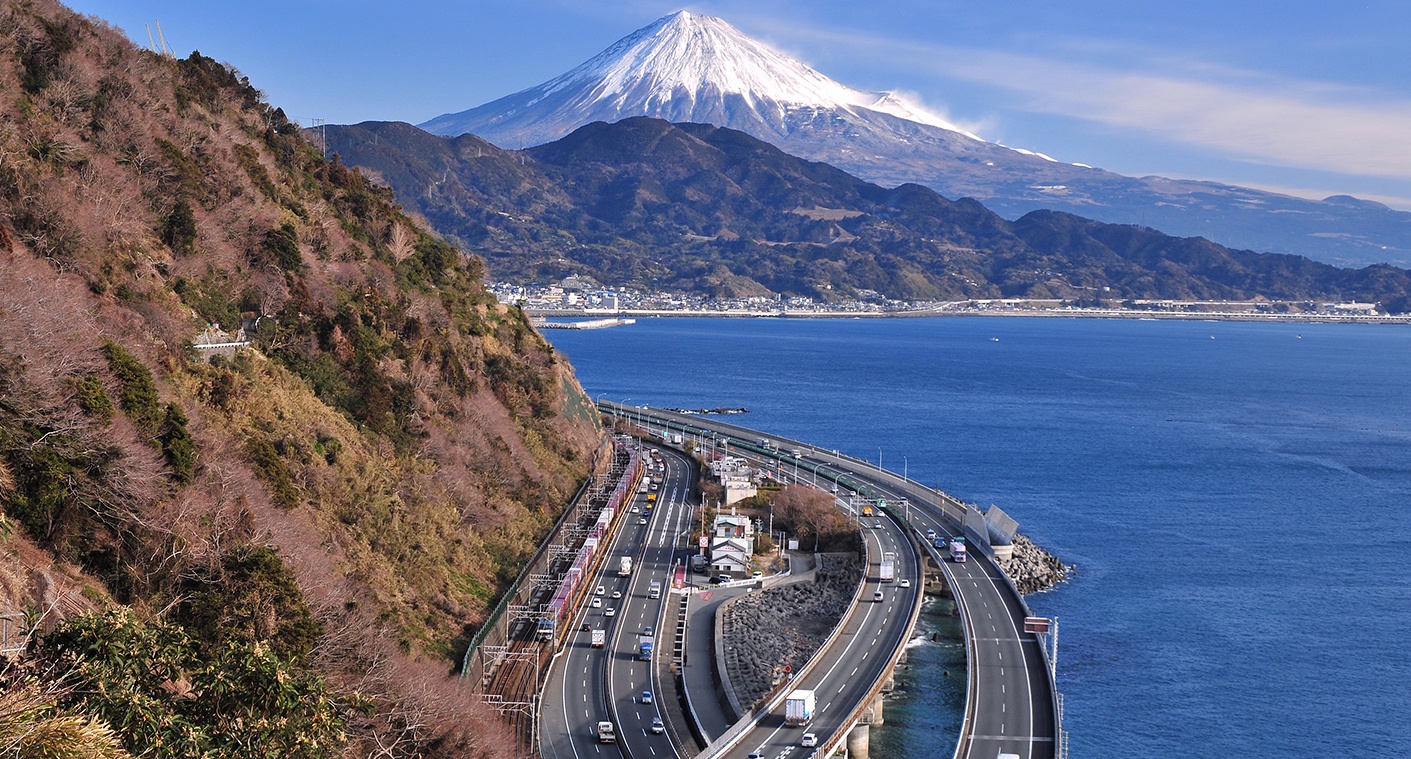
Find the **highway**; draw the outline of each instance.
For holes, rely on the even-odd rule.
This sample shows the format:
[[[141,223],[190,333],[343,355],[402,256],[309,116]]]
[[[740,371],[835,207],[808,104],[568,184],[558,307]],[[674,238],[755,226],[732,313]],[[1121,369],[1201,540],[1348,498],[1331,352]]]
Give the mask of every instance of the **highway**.
[[[545,685],[540,710],[540,752],[547,759],[579,759],[626,756],[636,759],[677,756],[666,734],[652,734],[652,720],[661,717],[661,703],[642,704],[642,691],[658,692],[650,662],[638,660],[638,637],[648,627],[657,628],[666,598],[678,535],[689,528],[694,505],[688,501],[692,482],[692,466],[683,456],[668,449],[660,449],[662,468],[649,470],[644,481],[659,475],[658,504],[646,517],[646,493],[637,493],[630,501],[630,510],[604,556],[598,574],[587,582],[592,593],[602,586],[603,594],[589,596],[602,602],[598,609],[587,603],[573,616],[570,636],[555,659]],[[618,735],[618,744],[598,744],[595,725],[601,720],[614,722]],[[584,625],[607,631],[606,647],[597,650],[591,646],[591,631],[581,630]],[[634,564],[630,577],[617,576],[621,556],[631,556]],[[649,599],[650,582],[661,582],[660,598]],[[658,640],[659,655],[668,655],[670,642]]]
[[[805,727],[785,727],[782,703],[758,721],[753,730],[722,757],[741,757],[755,752],[764,757],[808,756],[813,752],[800,747],[803,733],[812,732],[824,739],[845,728],[851,711],[887,673],[891,654],[904,643],[911,624],[912,605],[920,588],[917,556],[909,541],[890,519],[882,519],[882,529],[864,527],[862,533],[868,544],[867,570],[857,604],[845,622],[843,630],[822,653],[821,663],[789,686],[789,690],[801,688],[815,690],[816,710],[813,723]],[[910,587],[904,588],[898,583],[882,583],[879,579],[880,559],[885,551],[898,555],[898,579],[906,578]],[[875,591],[882,592],[883,601],[873,601]]]
[[[1025,759],[1045,759],[1056,755],[1054,693],[1035,635],[1023,632],[1025,609],[996,566],[977,551],[964,564],[942,559],[939,564],[962,609],[970,658],[968,707],[956,755],[965,759],[991,759],[1001,752],[1017,754]],[[756,444],[763,438],[784,453],[798,448],[804,455],[796,461],[786,453],[784,471],[798,466],[801,473],[842,482],[843,486],[895,502],[906,496],[912,526],[923,535],[928,528],[947,536],[954,524],[942,518],[942,495],[871,465],[826,450],[707,418],[604,404],[603,408],[625,416],[667,421],[676,429],[707,430],[730,439],[735,453],[750,452],[769,454]],[[870,686],[865,669],[852,673],[858,654],[845,646],[842,650],[828,650],[829,672],[844,670],[854,680],[844,683],[824,682],[822,693],[836,690],[845,699]],[[739,745],[767,757],[779,756],[784,743],[777,738],[788,731],[774,731],[762,743],[751,737]],[[851,621],[847,635],[856,641],[859,631],[869,631],[870,615],[864,611]],[[821,737],[830,725],[826,713],[814,726]],[[771,721],[766,718],[759,727],[767,727]],[[735,750],[728,756],[745,755]]]

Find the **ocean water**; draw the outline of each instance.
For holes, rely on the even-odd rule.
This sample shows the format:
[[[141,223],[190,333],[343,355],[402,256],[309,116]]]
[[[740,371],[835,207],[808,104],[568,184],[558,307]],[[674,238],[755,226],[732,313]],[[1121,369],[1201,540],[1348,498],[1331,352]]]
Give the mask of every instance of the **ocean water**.
[[[589,394],[629,403],[681,408],[748,407],[736,422],[848,452],[980,504],[998,504],[1019,521],[1023,532],[1079,569],[1069,584],[1029,599],[1036,612],[1060,619],[1059,678],[1074,757],[1378,756],[1411,753],[1411,428],[1411,330],[1403,326],[1000,318],[884,319],[880,320],[650,319],[612,329],[545,333],[572,362]],[[917,646],[885,728],[874,733],[875,756],[951,756],[959,706],[954,649],[928,641]],[[927,630],[943,631],[947,618],[931,614]]]

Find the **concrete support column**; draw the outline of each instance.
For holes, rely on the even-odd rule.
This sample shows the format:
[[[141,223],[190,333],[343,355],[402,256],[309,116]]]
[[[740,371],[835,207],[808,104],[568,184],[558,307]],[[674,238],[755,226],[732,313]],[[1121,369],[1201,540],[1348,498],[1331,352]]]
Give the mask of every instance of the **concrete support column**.
[[[870,727],[866,722],[857,722],[848,734],[846,742],[849,759],[869,759]]]
[[[880,726],[884,724],[883,695],[879,693],[874,699],[872,705],[871,710],[872,718],[870,722],[871,726]]]

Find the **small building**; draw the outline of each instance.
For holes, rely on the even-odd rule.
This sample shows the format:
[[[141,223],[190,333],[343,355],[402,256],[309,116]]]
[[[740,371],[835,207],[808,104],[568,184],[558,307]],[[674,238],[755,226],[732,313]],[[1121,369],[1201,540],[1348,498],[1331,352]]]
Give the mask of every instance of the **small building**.
[[[711,570],[717,574],[741,577],[748,576],[753,550],[755,529],[752,518],[733,513],[717,515],[712,529],[711,548]]]
[[[233,358],[238,351],[250,346],[252,342],[248,339],[244,329],[239,329],[233,334],[223,331],[219,324],[211,324],[199,335],[192,342],[192,347],[203,362],[209,362],[213,356],[219,355],[227,359]]]

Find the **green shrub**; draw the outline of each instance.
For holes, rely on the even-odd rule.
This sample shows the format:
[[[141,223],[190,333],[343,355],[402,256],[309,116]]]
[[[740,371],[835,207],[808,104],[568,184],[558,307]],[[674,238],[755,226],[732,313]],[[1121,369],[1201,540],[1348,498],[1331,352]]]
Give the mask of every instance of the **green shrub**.
[[[103,350],[111,369],[121,384],[120,404],[125,413],[141,433],[152,438],[157,434],[161,416],[156,386],[151,371],[135,357],[121,346],[111,341],[106,341]]]
[[[258,437],[251,437],[245,443],[245,454],[258,475],[263,479],[270,488],[271,494],[276,503],[285,508],[291,509],[297,507],[300,501],[298,490],[294,482],[290,471],[273,445],[268,441]]]
[[[144,621],[128,608],[69,619],[31,644],[31,654],[47,677],[70,686],[61,692],[60,705],[114,726],[130,754],[157,759],[196,757],[290,757],[308,759],[338,756],[346,741],[344,724],[352,708],[367,706],[356,696],[349,702],[336,699],[322,679],[280,657],[268,644],[233,642],[207,653],[185,628],[164,619]]]
[[[216,652],[234,644],[267,644],[278,657],[295,662],[306,661],[322,631],[321,625],[314,619],[291,572],[286,568],[275,549],[267,546],[245,546],[225,555],[218,566],[190,571],[182,589],[183,599],[176,611],[178,619],[209,651]]]
[[[100,378],[97,374],[88,374],[72,379],[71,384],[76,395],[76,399],[81,409],[92,416],[106,423],[111,420],[115,412],[115,408],[108,396]]]
[[[302,267],[302,258],[298,246],[297,232],[291,224],[285,223],[278,228],[266,232],[260,244],[260,258],[262,263],[272,263],[287,271],[296,271]]]
[[[160,231],[161,239],[172,251],[174,255],[186,255],[194,252],[197,233],[193,211],[189,203],[184,199],[178,199],[174,204],[171,212],[165,217]]]
[[[191,482],[194,477],[195,457],[195,443],[187,428],[187,419],[181,409],[176,404],[168,404],[159,437],[165,458],[172,469],[174,478],[179,482],[185,484]]]

